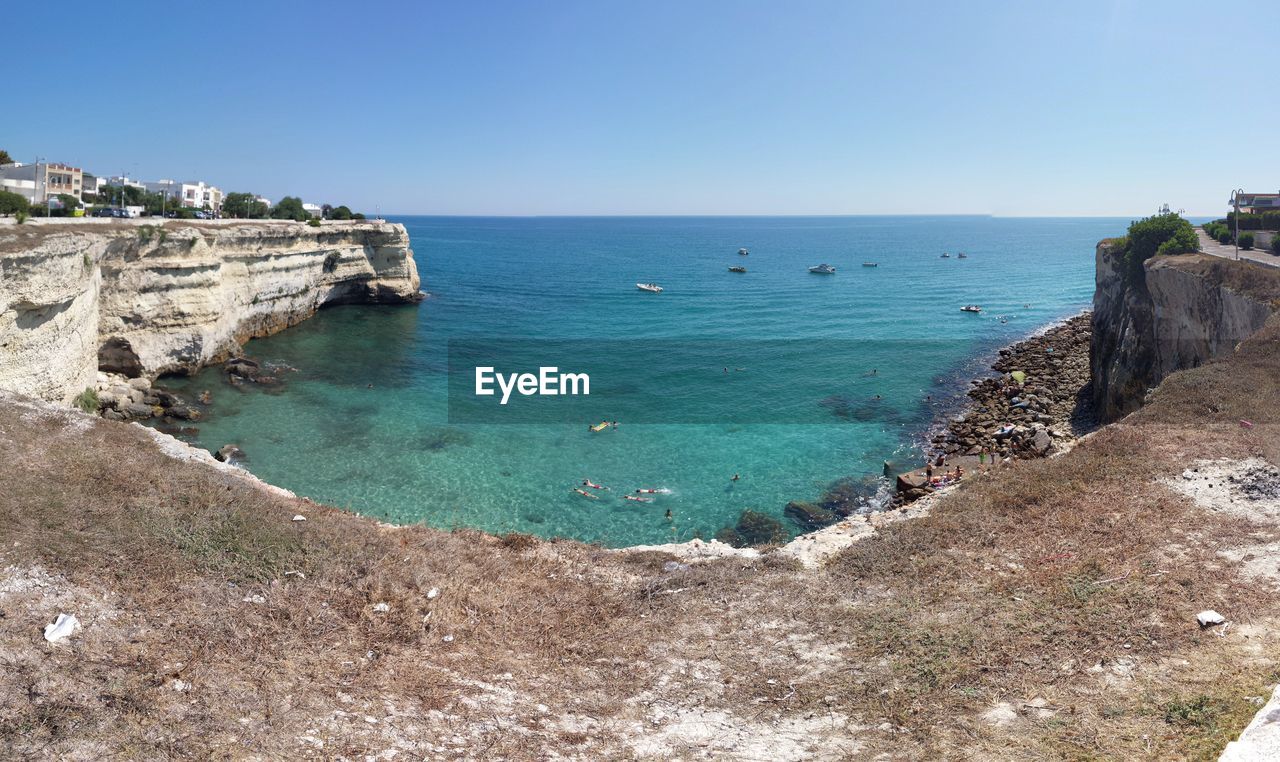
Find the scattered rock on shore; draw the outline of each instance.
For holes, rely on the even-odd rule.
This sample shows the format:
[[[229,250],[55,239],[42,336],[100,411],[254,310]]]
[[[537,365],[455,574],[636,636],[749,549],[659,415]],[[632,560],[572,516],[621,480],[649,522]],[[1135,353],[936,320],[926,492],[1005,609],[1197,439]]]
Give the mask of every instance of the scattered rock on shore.
[[[106,419],[119,421],[142,420],[160,417],[171,423],[176,420],[195,421],[202,417],[201,411],[181,399],[178,395],[155,386],[146,378],[128,378],[114,373],[100,373],[97,381],[98,413]]]
[[[963,415],[955,416],[944,431],[933,438],[931,456],[977,455],[984,452],[999,458],[1041,457],[1052,452],[1060,442],[1093,425],[1085,391],[1089,381],[1090,315],[1084,314],[1071,319],[1039,336],[1035,336],[1002,350],[992,368],[1002,375],[977,381],[969,392],[974,406]]]

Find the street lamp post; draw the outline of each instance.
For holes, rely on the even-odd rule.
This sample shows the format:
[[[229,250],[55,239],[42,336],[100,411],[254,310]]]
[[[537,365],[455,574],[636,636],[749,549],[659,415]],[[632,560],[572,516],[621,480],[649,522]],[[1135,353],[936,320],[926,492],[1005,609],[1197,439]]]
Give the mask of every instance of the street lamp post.
[[[1234,241],[1235,247],[1235,252],[1234,259],[1239,260],[1239,209],[1240,196],[1245,192],[1241,189],[1237,189],[1232,192],[1231,200],[1233,207],[1233,215],[1235,230]]]

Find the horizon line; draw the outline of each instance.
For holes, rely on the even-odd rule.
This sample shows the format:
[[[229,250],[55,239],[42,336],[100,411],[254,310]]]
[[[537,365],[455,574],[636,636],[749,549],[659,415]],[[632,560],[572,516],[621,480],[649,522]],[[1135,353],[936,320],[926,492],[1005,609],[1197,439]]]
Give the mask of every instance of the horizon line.
[[[1138,219],[1151,216],[1157,212],[1129,214],[1081,214],[1065,215],[1031,214],[957,213],[727,213],[571,213],[545,214],[459,213],[429,213],[383,212],[382,217],[407,217],[503,219],[644,218],[823,218],[890,217],[911,218],[934,217],[1016,219]],[[1227,213],[1213,214],[1184,212],[1181,216],[1185,218],[1201,217],[1214,218]]]

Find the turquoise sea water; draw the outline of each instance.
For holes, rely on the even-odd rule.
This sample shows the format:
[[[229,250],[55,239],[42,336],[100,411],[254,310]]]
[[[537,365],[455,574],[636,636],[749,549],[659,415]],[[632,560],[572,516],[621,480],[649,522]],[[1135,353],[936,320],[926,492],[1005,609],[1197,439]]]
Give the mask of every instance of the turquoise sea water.
[[[991,351],[1088,306],[1092,295],[1094,243],[1124,232],[1128,219],[1009,219],[978,217],[693,218],[454,218],[398,217],[409,231],[428,300],[416,307],[338,307],[276,336],[251,342],[246,352],[259,360],[292,366],[281,389],[227,386],[216,368],[167,385],[192,394],[210,388],[215,401],[194,440],[211,450],[234,441],[246,451],[254,474],[305,496],[391,521],[568,537],[615,546],[712,535],[748,508],[780,516],[788,500],[816,500],[838,478],[878,476],[886,459],[904,462],[934,418],[964,390]],[[766,423],[641,424],[622,420],[618,429],[592,434],[586,428],[600,416],[565,424],[450,424],[446,377],[448,340],[468,337],[590,339],[593,378],[640,368],[647,359],[627,349],[635,340],[711,340],[742,351],[728,374],[719,359],[703,374],[684,375],[661,399],[662,420],[690,420],[728,399],[762,399],[788,413]],[[648,504],[619,500],[621,492],[661,486],[672,491]],[[592,501],[571,491],[584,477],[613,488]],[[636,281],[658,281],[667,290],[659,296],[636,291]],[[806,269],[824,261],[840,269],[835,276],[811,275]],[[981,316],[958,311],[969,302],[984,306]],[[742,263],[747,274],[727,272]]]

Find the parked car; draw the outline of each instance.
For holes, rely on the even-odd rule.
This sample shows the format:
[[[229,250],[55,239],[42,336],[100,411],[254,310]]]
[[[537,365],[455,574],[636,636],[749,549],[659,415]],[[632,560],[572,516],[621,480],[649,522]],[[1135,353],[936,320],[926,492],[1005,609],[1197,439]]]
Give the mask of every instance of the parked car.
[[[105,207],[96,210],[92,213],[94,217],[127,218],[131,215],[125,210],[120,208],[109,207]]]

